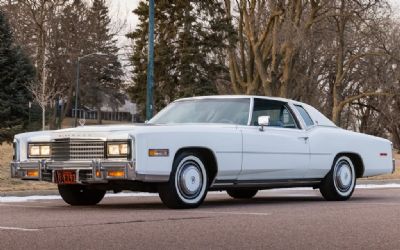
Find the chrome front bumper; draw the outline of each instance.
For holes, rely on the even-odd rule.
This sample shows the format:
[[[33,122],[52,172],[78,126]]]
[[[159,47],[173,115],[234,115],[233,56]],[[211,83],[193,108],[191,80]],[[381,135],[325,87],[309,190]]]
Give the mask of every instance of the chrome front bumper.
[[[106,160],[78,161],[53,161],[39,160],[41,161],[13,162],[11,164],[11,177],[26,180],[33,180],[55,182],[55,171],[60,170],[69,170],[76,171],[76,183],[106,183],[112,180],[139,180],[141,176],[137,176],[135,170],[135,162],[132,161]],[[111,171],[123,171],[125,175],[116,177],[110,176],[107,174]],[[36,176],[28,176],[28,171],[34,171],[38,171]]]

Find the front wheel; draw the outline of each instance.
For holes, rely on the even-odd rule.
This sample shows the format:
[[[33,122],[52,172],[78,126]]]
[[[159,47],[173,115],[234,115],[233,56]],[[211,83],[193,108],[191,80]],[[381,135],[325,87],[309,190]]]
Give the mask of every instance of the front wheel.
[[[194,152],[184,152],[179,154],[174,161],[172,170],[169,182],[164,184],[160,184],[158,188],[160,198],[167,207],[172,208],[194,208],[199,206],[203,201],[207,193],[208,181],[207,172],[200,155]]]
[[[86,186],[82,185],[75,184],[73,185],[58,185],[58,189],[61,196],[64,201],[69,204],[73,206],[97,205],[104,197],[106,192],[107,191],[103,190],[91,189]]]
[[[329,201],[341,201],[348,200],[351,196],[355,188],[356,182],[355,169],[353,164],[350,158],[345,156],[340,156],[335,159],[333,166],[331,170],[322,182],[320,186],[320,191],[324,198]]]

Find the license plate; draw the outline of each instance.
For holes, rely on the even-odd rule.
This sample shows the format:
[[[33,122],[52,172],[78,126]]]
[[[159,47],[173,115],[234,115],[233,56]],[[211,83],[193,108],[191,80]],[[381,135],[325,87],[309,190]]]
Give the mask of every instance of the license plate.
[[[70,171],[58,170],[60,171],[55,171],[55,182],[58,184],[75,184],[76,182],[76,171]]]

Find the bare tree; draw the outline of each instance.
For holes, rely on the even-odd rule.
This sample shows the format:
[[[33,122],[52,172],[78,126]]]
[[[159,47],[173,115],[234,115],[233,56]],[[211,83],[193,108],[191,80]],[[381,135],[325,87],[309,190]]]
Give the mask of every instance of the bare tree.
[[[42,130],[45,130],[45,118],[46,106],[53,100],[55,96],[59,96],[63,93],[55,88],[47,88],[42,85],[46,82],[41,81],[39,82],[31,82],[27,87],[30,92],[31,92],[35,102],[41,107],[42,111]]]

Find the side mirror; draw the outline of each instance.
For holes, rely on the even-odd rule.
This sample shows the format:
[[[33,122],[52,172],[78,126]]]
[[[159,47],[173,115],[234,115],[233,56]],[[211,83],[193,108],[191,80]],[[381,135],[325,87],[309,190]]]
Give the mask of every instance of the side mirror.
[[[268,126],[269,124],[270,116],[259,116],[258,119],[258,123],[260,127],[259,131],[260,129],[260,131],[264,131],[264,126]]]

